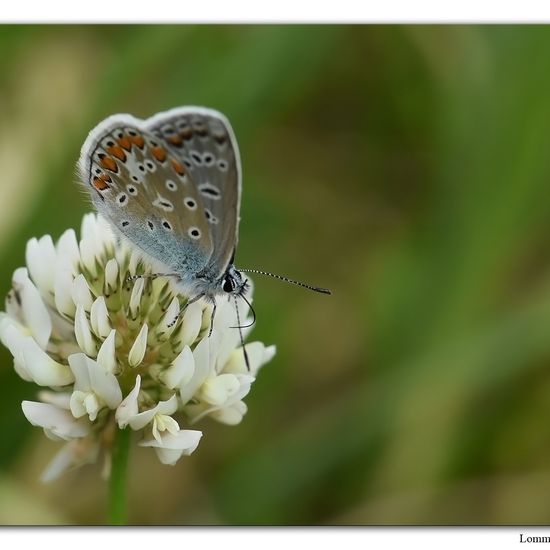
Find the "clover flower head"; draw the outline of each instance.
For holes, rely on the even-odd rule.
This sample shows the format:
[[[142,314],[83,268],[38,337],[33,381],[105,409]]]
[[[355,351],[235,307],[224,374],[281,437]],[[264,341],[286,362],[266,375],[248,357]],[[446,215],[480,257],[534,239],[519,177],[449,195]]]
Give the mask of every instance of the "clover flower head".
[[[248,393],[260,368],[274,356],[276,348],[257,342],[246,344],[250,368],[246,365],[236,325],[237,319],[234,303],[220,300],[210,335],[212,305],[200,301],[188,304],[189,297],[182,294],[169,277],[154,277],[153,267],[131,246],[113,235],[108,224],[97,214],[88,214],[83,217],[80,242],[73,230],[67,230],[55,244],[49,235],[27,242],[26,267],[15,269],[4,312],[0,312],[0,340],[13,355],[15,371],[20,377],[41,387],[37,401],[22,401],[22,411],[30,423],[43,429],[48,438],[66,442],[43,474],[44,481],[53,480],[69,468],[96,461],[102,452],[108,459],[113,430],[130,427],[140,438],[139,446],[153,447],[162,464],[175,464],[181,456],[191,454],[198,446],[202,432],[184,427],[208,416],[227,425],[239,424],[247,410],[243,399]],[[247,319],[248,305],[239,299],[239,319]]]

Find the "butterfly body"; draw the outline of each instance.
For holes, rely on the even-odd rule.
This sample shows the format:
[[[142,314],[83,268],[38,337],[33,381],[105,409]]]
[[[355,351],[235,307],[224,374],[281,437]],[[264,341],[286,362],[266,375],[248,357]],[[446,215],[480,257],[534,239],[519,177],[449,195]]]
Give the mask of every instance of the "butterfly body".
[[[216,295],[242,295],[246,290],[246,282],[233,264],[238,235],[241,182],[240,158],[236,141],[230,124],[220,112],[200,107],[180,107],[142,121],[130,115],[121,114],[108,117],[91,131],[82,148],[79,165],[82,180],[96,208],[114,228],[150,259],[160,272],[176,276],[180,287],[191,298],[204,297],[214,302]]]

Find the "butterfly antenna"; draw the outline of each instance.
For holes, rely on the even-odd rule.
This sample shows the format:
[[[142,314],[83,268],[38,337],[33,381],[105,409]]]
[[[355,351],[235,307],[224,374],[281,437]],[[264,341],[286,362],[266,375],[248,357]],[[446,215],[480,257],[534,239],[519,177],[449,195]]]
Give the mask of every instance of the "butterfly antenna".
[[[238,328],[242,347],[246,366],[248,371],[250,371],[250,365],[248,355],[245,347],[240,319],[239,309],[238,308],[237,297],[235,296],[234,298],[237,318],[237,322],[238,326],[235,328]]]
[[[314,286],[288,278],[289,277],[279,275],[264,271],[255,269],[240,269],[239,267],[238,271],[243,272],[259,274],[266,275],[283,281],[292,284],[320,293],[331,295],[333,293],[328,289]]]

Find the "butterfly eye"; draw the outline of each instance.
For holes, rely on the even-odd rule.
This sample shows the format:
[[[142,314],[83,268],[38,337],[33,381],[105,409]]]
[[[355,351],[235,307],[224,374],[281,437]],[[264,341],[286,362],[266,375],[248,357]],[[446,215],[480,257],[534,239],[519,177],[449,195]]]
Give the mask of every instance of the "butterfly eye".
[[[223,290],[228,293],[231,293],[234,289],[233,279],[228,276],[224,278],[222,285]]]

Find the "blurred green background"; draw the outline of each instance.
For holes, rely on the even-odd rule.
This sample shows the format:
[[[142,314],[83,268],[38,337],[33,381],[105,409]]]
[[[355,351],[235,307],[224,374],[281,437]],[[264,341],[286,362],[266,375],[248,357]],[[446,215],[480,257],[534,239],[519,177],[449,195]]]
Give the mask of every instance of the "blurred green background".
[[[243,159],[244,189],[237,265],[263,268],[334,289],[333,297],[319,295],[256,276],[255,306],[259,317],[253,338],[278,345],[277,358],[264,368],[247,399],[249,413],[237,428],[206,421],[198,426],[206,433],[197,452],[174,467],[162,466],[149,449],[137,449],[132,456],[130,522],[142,524],[548,524],[550,518],[550,26],[233,26],[0,26],[0,292],[6,295],[14,268],[23,265],[26,240],[49,233],[56,239],[68,227],[78,228],[87,204],[75,183],[75,162],[88,130],[109,114],[126,111],[140,117],[183,104],[207,105],[225,112],[234,126]],[[11,355],[0,350],[0,523],[103,524],[106,492],[98,466],[85,467],[48,486],[41,485],[37,477],[59,447],[24,420],[19,401],[36,397],[36,386],[23,382],[13,373]]]

